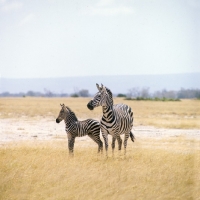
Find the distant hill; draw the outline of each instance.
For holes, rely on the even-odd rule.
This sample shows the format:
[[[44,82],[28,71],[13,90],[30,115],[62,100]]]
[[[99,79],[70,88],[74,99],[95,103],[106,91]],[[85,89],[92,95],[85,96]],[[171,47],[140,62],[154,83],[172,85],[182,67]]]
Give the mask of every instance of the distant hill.
[[[22,79],[16,79],[0,78],[0,93],[4,92],[17,93],[21,92],[34,91],[43,92],[46,90],[56,93],[66,93],[70,94],[82,89],[87,89],[91,95],[97,92],[96,83],[102,83],[106,86],[111,89],[114,94],[123,93],[128,93],[128,90],[135,87],[142,88],[146,87],[150,88],[150,93],[155,91],[164,89],[171,90],[178,90],[182,88],[188,89],[191,88],[195,89],[200,87],[200,73],[187,73],[183,74],[178,74],[156,75],[132,75],[110,76],[94,76],[76,77],[54,78],[44,78]]]

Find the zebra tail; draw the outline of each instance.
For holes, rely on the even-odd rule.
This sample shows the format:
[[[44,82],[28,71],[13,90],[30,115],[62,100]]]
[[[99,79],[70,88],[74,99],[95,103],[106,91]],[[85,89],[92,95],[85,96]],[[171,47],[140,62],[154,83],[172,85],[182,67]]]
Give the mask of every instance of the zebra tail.
[[[134,141],[135,137],[132,132],[130,132],[130,136],[133,143]]]

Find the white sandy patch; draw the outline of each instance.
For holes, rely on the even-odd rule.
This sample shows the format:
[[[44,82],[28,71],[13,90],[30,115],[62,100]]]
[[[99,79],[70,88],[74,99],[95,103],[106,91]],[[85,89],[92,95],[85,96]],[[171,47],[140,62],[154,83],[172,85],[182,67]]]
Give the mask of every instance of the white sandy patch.
[[[65,125],[63,121],[57,125],[54,118],[44,118],[40,117],[34,118],[28,118],[25,116],[23,116],[18,119],[17,118],[3,119],[0,120],[0,144],[3,144],[7,142],[12,142],[31,140],[43,140],[41,141],[50,140],[66,140],[67,143],[67,137],[65,131]],[[168,137],[173,137],[184,136],[188,138],[200,140],[200,130],[182,129],[171,129],[157,128],[145,126],[139,126],[133,128],[133,132],[136,138],[136,140],[142,138],[162,139]],[[87,136],[79,138],[77,136],[76,141],[92,140]]]

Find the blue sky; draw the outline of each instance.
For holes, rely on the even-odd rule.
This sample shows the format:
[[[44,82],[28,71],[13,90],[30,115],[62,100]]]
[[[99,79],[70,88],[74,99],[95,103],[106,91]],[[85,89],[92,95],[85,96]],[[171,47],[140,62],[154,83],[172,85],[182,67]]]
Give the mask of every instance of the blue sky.
[[[100,0],[96,1],[84,0],[80,1],[62,0],[37,0],[33,1],[11,0],[0,0],[0,76],[6,78],[24,78],[82,76],[105,75],[124,75],[147,74],[163,74],[193,72],[200,72],[200,0],[125,0],[121,1],[117,0]]]

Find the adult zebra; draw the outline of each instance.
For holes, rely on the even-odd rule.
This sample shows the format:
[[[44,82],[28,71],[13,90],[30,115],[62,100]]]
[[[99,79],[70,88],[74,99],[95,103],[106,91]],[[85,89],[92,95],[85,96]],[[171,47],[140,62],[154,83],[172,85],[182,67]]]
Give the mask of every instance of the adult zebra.
[[[124,153],[126,154],[127,141],[130,135],[132,141],[134,142],[135,137],[131,131],[133,124],[133,113],[131,109],[128,105],[122,104],[117,104],[113,105],[113,101],[112,92],[107,88],[102,85],[101,87],[97,84],[96,83],[97,88],[99,91],[94,97],[87,105],[87,107],[92,111],[95,107],[102,106],[103,115],[101,121],[101,130],[105,143],[106,154],[107,154],[108,146],[108,134],[112,134],[112,152],[114,153],[115,144],[116,138],[118,142],[118,146],[119,150],[121,150],[122,140],[120,136],[122,134],[124,134]]]
[[[78,121],[78,120],[74,112],[68,107],[63,104],[59,104],[61,105],[61,109],[58,116],[56,120],[57,123],[60,123],[63,119],[65,122],[65,124],[66,128],[65,128],[68,138],[68,143],[69,153],[73,153],[74,149],[75,138],[77,137],[81,137],[87,135],[95,142],[98,144],[98,152],[102,151],[103,149],[103,144],[100,138],[100,125],[98,121],[91,119],[87,119],[83,121]]]

